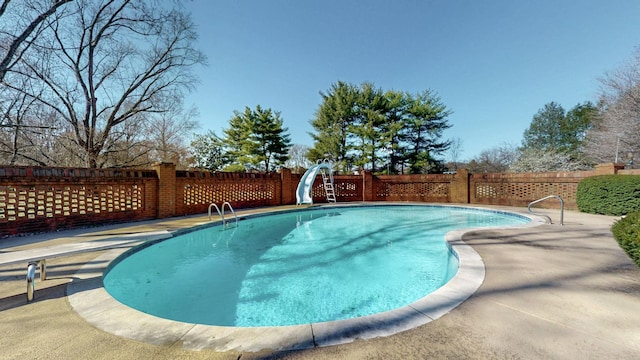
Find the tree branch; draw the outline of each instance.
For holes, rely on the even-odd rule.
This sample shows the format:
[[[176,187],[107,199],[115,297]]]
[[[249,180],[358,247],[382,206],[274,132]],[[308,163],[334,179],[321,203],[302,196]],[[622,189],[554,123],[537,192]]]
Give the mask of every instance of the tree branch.
[[[24,29],[22,33],[15,38],[11,43],[7,52],[0,63],[0,82],[3,82],[7,72],[10,68],[10,65],[16,56],[18,59],[21,55],[16,55],[20,46],[21,46],[36,28],[50,16],[56,12],[58,8],[67,3],[74,0],[55,0],[49,9],[37,17]],[[9,0],[5,0],[0,8],[0,15],[3,15],[9,3]]]

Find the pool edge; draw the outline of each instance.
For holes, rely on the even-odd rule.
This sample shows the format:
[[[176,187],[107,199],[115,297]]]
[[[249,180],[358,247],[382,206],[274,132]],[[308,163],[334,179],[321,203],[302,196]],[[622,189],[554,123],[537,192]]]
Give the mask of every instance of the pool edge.
[[[359,339],[368,339],[393,335],[428,323],[448,313],[475,293],[484,281],[485,273],[484,263],[478,253],[463,241],[463,235],[478,228],[453,230],[444,237],[457,255],[460,262],[458,273],[446,284],[432,293],[406,306],[389,311],[363,317],[336,321],[292,326],[242,328],[191,324],[159,318],[125,306],[110,296],[102,286],[102,273],[85,265],[77,273],[67,288],[68,300],[73,309],[88,322],[100,329],[115,335],[157,345],[171,345],[180,344],[183,348],[192,350],[237,351],[257,352],[263,350],[295,350],[349,343]],[[106,253],[96,259],[109,263],[128,249],[118,249]],[[530,223],[510,228],[522,228],[542,224],[535,216],[528,216],[508,211],[499,211],[533,219]],[[437,206],[450,206],[487,211],[497,210],[469,206],[434,204]],[[376,203],[364,203],[337,205],[342,206],[370,206]],[[433,204],[388,203],[385,205],[429,205]],[[490,227],[481,230],[493,230],[501,227]],[[263,216],[266,212],[255,216]]]

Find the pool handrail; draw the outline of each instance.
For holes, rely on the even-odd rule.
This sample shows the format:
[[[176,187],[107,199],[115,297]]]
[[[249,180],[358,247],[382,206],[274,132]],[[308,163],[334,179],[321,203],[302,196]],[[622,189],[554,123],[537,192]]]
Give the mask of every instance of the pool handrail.
[[[215,203],[211,203],[208,208],[208,217],[210,222],[211,220],[211,214],[212,216],[211,208],[214,207],[217,211],[223,222],[224,224],[224,216],[220,209]]]
[[[238,224],[238,219],[236,214],[233,208],[229,202],[227,201],[225,201],[222,205],[221,210],[221,214],[223,222],[223,224],[225,224],[224,217],[225,205],[227,205],[227,206],[233,215],[235,220],[236,228]]]
[[[550,224],[554,224],[549,216],[543,214],[535,213],[531,210],[531,206],[540,202],[550,199],[554,198],[559,200],[561,205],[560,212],[560,225],[563,226],[564,201],[563,200],[560,196],[556,195],[550,195],[543,198],[533,201],[528,205],[528,209],[529,213],[547,218]]]
[[[210,204],[208,210],[208,217],[210,222],[211,220],[212,212],[211,210],[214,206],[219,215],[221,219],[223,225],[227,225],[224,214],[225,206],[226,205],[229,209],[233,215],[235,220],[236,226],[237,228],[238,219],[236,214],[233,208],[229,202],[225,201],[220,208],[219,206],[218,208],[217,204],[213,203]]]

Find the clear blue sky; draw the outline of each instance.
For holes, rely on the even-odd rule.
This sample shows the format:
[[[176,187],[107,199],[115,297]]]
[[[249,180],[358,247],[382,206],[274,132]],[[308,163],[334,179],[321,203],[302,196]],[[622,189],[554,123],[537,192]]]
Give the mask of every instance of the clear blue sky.
[[[353,83],[373,82],[378,88],[416,93],[430,88],[453,113],[448,119],[453,127],[445,132],[445,138],[462,138],[464,159],[470,159],[482,151],[505,143],[520,144],[523,132],[529,125],[534,114],[547,103],[557,101],[567,110],[579,103],[596,100],[600,85],[598,79],[630,60],[640,42],[640,0],[544,0],[526,1],[504,0],[366,0],[194,0],[186,3],[187,10],[191,11],[200,35],[199,46],[208,56],[208,66],[198,69],[200,83],[187,100],[188,104],[195,104],[200,112],[200,133],[213,130],[220,136],[235,111],[258,105],[280,111],[294,143],[312,146],[310,121],[321,102],[320,91],[326,92],[337,80]]]

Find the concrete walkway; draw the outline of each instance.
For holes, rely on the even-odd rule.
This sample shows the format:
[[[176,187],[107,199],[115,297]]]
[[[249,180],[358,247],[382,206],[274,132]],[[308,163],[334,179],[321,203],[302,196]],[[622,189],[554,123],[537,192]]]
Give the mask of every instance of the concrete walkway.
[[[160,346],[124,338],[98,329],[75,312],[67,297],[68,282],[82,283],[83,273],[101,272],[108,264],[104,251],[57,258],[48,262],[48,281],[36,281],[36,294],[33,302],[26,303],[25,265],[0,266],[0,359],[265,359],[274,358],[297,359],[562,359],[640,359],[640,271],[619,248],[609,230],[615,218],[570,212],[565,212],[565,226],[545,225],[521,229],[489,230],[467,233],[464,238],[483,258],[486,270],[485,281],[472,297],[446,315],[423,326],[387,337],[356,341],[342,345],[287,352],[223,352],[185,350],[181,342]],[[139,233],[176,230],[206,222],[206,216],[154,221],[30,236],[0,239],[0,253],[76,242],[103,241]],[[557,211],[544,211],[557,220]],[[524,214],[524,209],[506,208]]]

